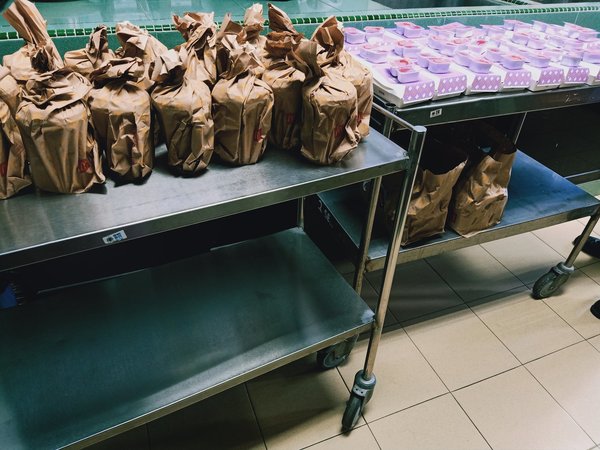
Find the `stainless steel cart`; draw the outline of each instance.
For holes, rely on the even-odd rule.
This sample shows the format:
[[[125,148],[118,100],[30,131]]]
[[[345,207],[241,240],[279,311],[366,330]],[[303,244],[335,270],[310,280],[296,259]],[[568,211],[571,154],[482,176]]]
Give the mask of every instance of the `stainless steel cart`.
[[[287,363],[365,331],[380,329],[385,309],[374,314],[331,265],[300,227],[264,237],[214,249],[206,254],[150,269],[52,291],[25,305],[0,311],[0,449],[80,447],[99,441],[179,409]],[[270,149],[259,164],[235,168],[212,165],[206,174],[194,179],[174,178],[159,166],[145,185],[110,186],[104,194],[61,195],[25,194],[0,203],[0,271],[146,236],[299,198],[298,222],[301,226],[303,197],[404,170],[410,165],[405,151],[374,131],[350,156],[335,166],[316,167],[292,153]],[[376,345],[368,358],[372,368]]]
[[[451,230],[434,239],[401,248],[399,236],[403,229],[422,146],[422,142],[418,145],[409,147],[410,166],[405,176],[392,233],[379,232],[372,235],[375,204],[380,185],[378,179],[372,185],[368,219],[364,225],[360,199],[362,186],[355,185],[319,194],[315,208],[325,217],[328,224],[355,257],[355,289],[360,292],[365,271],[384,269],[378,312],[387,306],[395,265],[494,240],[585,217],[590,217],[579,239],[565,262],[560,262],[536,282],[532,292],[535,298],[549,297],[566,281],[574,270],[573,263],[600,217],[600,201],[520,151],[515,161],[509,187],[509,199],[501,223],[470,238],[461,237]],[[586,86],[533,93],[522,92],[475,96],[464,96],[400,109],[381,101],[373,107],[383,118],[384,134],[389,137],[394,128],[417,129],[411,124],[432,125],[489,117],[516,114],[513,135],[516,143],[527,112],[600,102],[600,86]],[[372,362],[368,353],[364,370],[357,374],[344,417],[343,427],[348,430],[354,426],[366,401],[372,393],[369,378]],[[378,337],[371,337],[369,351],[376,349]],[[346,349],[338,344],[338,354]],[[383,316],[378,316],[377,323],[381,325]],[[336,353],[335,347],[324,351]]]

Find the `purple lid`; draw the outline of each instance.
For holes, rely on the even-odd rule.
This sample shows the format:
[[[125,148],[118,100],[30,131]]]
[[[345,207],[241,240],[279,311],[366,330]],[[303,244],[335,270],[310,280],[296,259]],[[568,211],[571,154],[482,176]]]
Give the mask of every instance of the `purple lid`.
[[[389,53],[387,48],[375,45],[365,44],[361,47],[360,56],[370,62],[375,63],[382,63],[387,61],[387,57]]]
[[[570,67],[578,67],[581,62],[583,58],[583,55],[579,54],[567,53],[562,57],[561,62],[561,64]]]
[[[458,64],[462,66],[467,67],[469,66],[471,62],[472,56],[468,51],[462,50],[461,51],[457,51],[454,56],[454,61]]]
[[[470,70],[476,73],[484,74],[489,72],[492,66],[492,62],[485,58],[479,57],[474,57],[469,65]]]
[[[437,50],[441,49],[443,45],[446,41],[446,39],[441,37],[437,35],[432,35],[428,37],[427,41],[427,45],[431,48]]]
[[[513,42],[517,44],[523,45],[527,44],[529,40],[529,36],[527,34],[520,32],[513,32],[512,41]]]
[[[505,28],[509,30],[514,30],[516,25],[517,26],[523,24],[523,22],[518,20],[510,19],[504,19],[504,28]]]
[[[584,45],[585,44],[581,41],[574,39],[569,38],[565,38],[563,41],[563,48],[566,50],[579,50],[583,49]]]
[[[397,68],[397,72],[396,76],[397,80],[401,83],[408,83],[417,81],[419,78],[419,73],[413,69],[408,67]]]
[[[435,57],[429,59],[428,71],[438,74],[447,73],[450,71],[450,60],[447,58],[439,57]]]
[[[403,31],[405,37],[412,38],[420,37],[424,29],[421,26],[417,25],[411,23],[410,26],[405,26]]]
[[[550,63],[550,57],[542,52],[530,52],[528,56],[528,60],[529,64],[535,67],[542,68],[548,67]]]
[[[344,34],[345,42],[352,44],[358,44],[363,43],[367,40],[364,32],[356,28],[352,27],[345,27],[344,30]]]
[[[502,66],[508,69],[514,70],[522,68],[525,61],[523,57],[519,55],[513,54],[503,54],[501,57],[500,62]]]
[[[600,49],[589,49],[583,52],[583,60],[590,63],[594,63],[595,64],[600,63]]]
[[[502,57],[502,53],[499,49],[493,48],[488,48],[484,54],[484,55],[487,59],[493,62],[498,62],[500,61]]]
[[[543,50],[543,54],[548,57],[549,57],[551,61],[556,62],[560,61],[562,58],[563,52],[560,50],[547,48]]]
[[[547,27],[547,24],[544,22],[536,20],[534,20],[532,21],[533,25],[533,28],[536,30],[541,31],[545,31]]]
[[[430,59],[435,57],[435,55],[429,53],[423,52],[422,52],[417,55],[416,56],[416,61],[419,66],[426,68],[429,66],[429,61]]]

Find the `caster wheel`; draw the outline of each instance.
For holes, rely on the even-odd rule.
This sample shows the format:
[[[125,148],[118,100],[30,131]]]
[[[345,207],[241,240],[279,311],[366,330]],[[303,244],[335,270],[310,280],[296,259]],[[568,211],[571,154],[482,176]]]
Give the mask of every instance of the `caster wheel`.
[[[534,298],[539,299],[546,298],[550,296],[561,286],[567,281],[570,276],[570,273],[556,273],[552,268],[550,271],[538,279],[535,284],[533,288],[533,294]]]
[[[361,414],[364,403],[364,398],[356,395],[352,395],[347,403],[342,420],[342,432],[348,432],[355,426],[359,419]]]
[[[337,344],[326,348],[317,352],[317,363],[318,367],[324,370],[331,369],[336,367],[347,359],[354,346],[358,336],[355,336]]]

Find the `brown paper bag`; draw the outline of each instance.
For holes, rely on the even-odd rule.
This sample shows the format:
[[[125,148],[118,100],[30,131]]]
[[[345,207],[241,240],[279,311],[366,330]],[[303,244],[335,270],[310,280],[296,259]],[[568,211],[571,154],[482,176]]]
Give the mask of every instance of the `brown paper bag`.
[[[65,66],[82,75],[89,79],[92,71],[100,67],[115,57],[114,52],[108,47],[107,28],[105,25],[100,25],[91,33],[89,41],[84,49],[74,50],[65,53],[64,58]]]
[[[21,90],[14,77],[10,74],[10,70],[0,65],[0,98],[8,107],[13,118],[16,114],[17,108],[21,100]]]
[[[323,47],[324,51],[321,55],[320,62],[326,71],[333,71],[337,75],[351,82],[357,90],[357,130],[359,139],[368,135],[369,131],[370,116],[373,100],[373,77],[371,71],[360,63],[349,53],[343,49],[344,41],[344,37],[336,18],[332,16],[316,29],[311,39],[317,42]]]
[[[269,3],[268,8],[269,28],[275,32],[286,32],[297,35],[299,34],[293,25],[289,17],[284,11],[273,4]]]
[[[5,102],[0,102],[0,120],[1,124],[0,135],[0,199],[5,199],[10,197],[31,184],[30,177],[25,173],[26,163],[26,157],[20,133],[8,107]]]
[[[48,48],[44,46],[32,55],[32,66],[39,71],[25,86],[23,97],[16,114],[15,120],[19,128],[30,166],[31,174],[34,184],[40,189],[52,192],[67,193],[78,193],[87,191],[96,183],[103,183],[105,179],[101,167],[101,159],[95,139],[88,108],[85,103],[85,99],[91,87],[88,81],[82,76],[67,69],[53,67],[54,61]]]
[[[174,15],[173,20],[177,29],[178,29],[186,41],[183,45],[187,51],[188,59],[185,63],[186,67],[186,78],[193,80],[202,81],[212,88],[217,80],[216,53],[216,25],[214,22],[214,13],[207,14],[201,13],[188,13],[181,17]]]
[[[224,18],[215,38],[216,58],[217,76],[220,77],[223,73],[227,72],[232,59],[230,55],[233,48],[238,47],[240,43],[244,41],[243,31],[242,26],[235,22],[231,18],[231,14],[227,13]]]
[[[195,79],[190,79],[185,76],[186,71],[185,62],[189,60],[185,48],[181,46],[179,53],[174,50],[170,50],[159,58],[154,68],[153,79],[157,83],[151,97],[166,137],[169,165],[184,175],[196,175],[205,170],[210,161],[214,148],[214,125],[211,113],[211,92],[206,84]]]
[[[151,124],[151,103],[150,96],[139,84],[139,79],[144,76],[145,69],[140,58],[123,58],[113,60],[91,73],[95,88],[90,91],[88,101],[99,147],[105,152],[110,170],[125,181],[141,180],[152,172],[154,157],[154,145]]]
[[[243,30],[245,37],[245,41],[251,45],[256,49],[260,51],[264,46],[266,41],[266,37],[261,35],[260,34],[263,29],[264,20],[263,13],[263,7],[261,3],[256,3],[246,9],[243,21]]]
[[[475,128],[480,147],[491,149],[488,154],[483,154],[478,163],[474,164],[457,184],[449,215],[448,225],[458,233],[467,237],[475,234],[495,225],[500,222],[508,199],[508,188],[512,167],[516,154],[516,147],[507,137],[492,127],[479,123]]]
[[[117,23],[116,28],[116,34],[121,46],[115,53],[118,58],[140,58],[143,64],[144,70],[143,74],[138,81],[144,89],[149,90],[153,87],[153,83],[150,79],[150,66],[157,58],[168,50],[166,46],[153,36],[147,31],[136,26],[127,21]]]
[[[356,110],[356,90],[351,83],[340,78],[331,73],[325,74],[317,62],[317,44],[312,41],[299,43],[298,48],[288,54],[288,61],[295,67],[305,73],[306,77],[302,92],[303,100],[303,107],[301,136],[302,148],[301,153],[308,159],[318,164],[334,164],[343,158],[357,146],[357,141],[355,132],[357,119]]]
[[[272,111],[274,101],[273,92],[269,86],[257,77],[252,69],[260,65],[256,55],[250,49],[238,47],[233,50],[231,55],[232,61],[229,65],[229,70],[225,72],[215,86],[212,93],[215,128],[215,151],[221,159],[232,164],[240,165],[256,163],[265,151],[269,131],[271,127]]]
[[[52,61],[52,66],[57,69],[63,67],[63,62],[57,49],[47,32],[47,24],[39,12],[35,5],[27,0],[15,0],[3,14],[3,17],[13,26],[18,33],[27,43],[15,53],[3,56],[3,65],[9,69],[12,75],[20,84],[24,84],[38,74],[32,66],[31,58],[38,47],[46,47],[48,56]]]
[[[401,241],[403,245],[412,243],[422,239],[443,233],[448,213],[448,208],[452,198],[453,189],[466,163],[467,158],[465,153],[447,144],[443,144],[434,139],[427,139],[422,156],[411,195],[405,226]],[[391,230],[395,218],[397,202],[402,188],[403,174],[395,174],[383,178],[383,207],[386,226]]]

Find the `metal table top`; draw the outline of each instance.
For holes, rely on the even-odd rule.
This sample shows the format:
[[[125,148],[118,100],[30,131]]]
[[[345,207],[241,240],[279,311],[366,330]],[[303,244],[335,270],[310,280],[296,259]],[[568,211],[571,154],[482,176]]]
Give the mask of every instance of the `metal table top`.
[[[127,239],[137,238],[259,208],[380,176],[404,169],[408,165],[407,152],[372,129],[370,136],[362,142],[354,152],[338,164],[330,166],[317,166],[301,158],[298,154],[268,149],[262,161],[252,166],[231,167],[216,163],[210,165],[206,173],[196,178],[175,177],[166,170],[165,154],[157,158],[155,170],[144,185],[127,184],[117,187],[110,181],[103,192],[74,195],[57,195],[38,192],[22,195],[0,202],[0,271],[11,268],[107,245],[102,239],[122,230]]]

